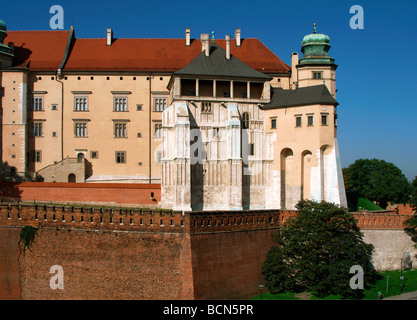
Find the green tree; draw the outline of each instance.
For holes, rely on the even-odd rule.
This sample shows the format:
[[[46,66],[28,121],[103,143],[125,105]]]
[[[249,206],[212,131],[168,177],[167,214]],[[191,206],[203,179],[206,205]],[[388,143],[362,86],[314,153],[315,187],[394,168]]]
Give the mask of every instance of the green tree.
[[[414,215],[405,221],[405,227],[406,225],[405,231],[411,238],[416,244],[417,242],[417,215]],[[411,203],[414,210],[417,210],[417,175],[414,180],[412,182],[412,189]],[[417,247],[417,244],[414,246]]]
[[[417,211],[417,175],[412,182],[412,190],[411,203],[415,211],[416,209]]]
[[[376,201],[381,207],[386,208],[388,202],[401,203],[405,203],[410,202],[411,186],[407,179],[400,169],[393,164],[383,160],[373,159],[359,159],[348,167],[343,169],[343,174],[346,190],[351,190],[372,201]]]
[[[273,246],[268,253],[262,271],[269,291],[273,294],[289,291],[294,292],[312,292],[318,296],[326,296],[332,294],[340,294],[345,297],[354,297],[359,298],[362,294],[362,290],[351,290],[350,285],[350,280],[354,275],[349,273],[352,266],[359,265],[365,270],[365,281],[372,279],[375,274],[371,262],[373,246],[363,242],[363,236],[358,227],[354,216],[344,208],[326,202],[302,201],[297,204],[298,215],[282,225],[276,235],[277,246]]]

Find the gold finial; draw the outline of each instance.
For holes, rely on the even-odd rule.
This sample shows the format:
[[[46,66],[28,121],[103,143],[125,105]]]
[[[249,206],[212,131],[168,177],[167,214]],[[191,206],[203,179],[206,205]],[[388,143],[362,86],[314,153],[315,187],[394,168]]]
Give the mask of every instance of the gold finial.
[[[316,33],[317,32],[316,27],[316,23],[313,23],[314,28],[313,33]]]

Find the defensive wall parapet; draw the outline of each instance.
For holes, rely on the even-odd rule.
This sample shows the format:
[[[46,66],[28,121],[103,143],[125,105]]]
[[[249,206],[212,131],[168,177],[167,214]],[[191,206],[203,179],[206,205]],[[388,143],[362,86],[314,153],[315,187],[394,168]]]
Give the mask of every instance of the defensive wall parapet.
[[[3,259],[0,263],[0,298],[47,299],[239,299],[250,298],[258,293],[258,285],[265,282],[261,272],[268,250],[275,244],[274,235],[279,226],[297,215],[296,211],[267,210],[186,212],[132,208],[115,208],[103,207],[13,203],[1,203],[0,208],[0,247]],[[364,241],[375,245],[374,264],[377,269],[393,269],[404,251],[413,251],[410,237],[404,233],[404,221],[411,216],[387,212],[353,214],[365,236]],[[40,228],[31,249],[23,255],[18,245],[20,231],[25,225]],[[65,290],[52,290],[49,286],[49,268],[53,265],[61,265],[65,271]]]
[[[181,212],[176,212],[169,210],[159,210],[132,208],[119,208],[115,209],[109,208],[85,207],[49,205],[31,204],[22,204],[0,203],[0,225],[17,227],[23,226],[59,228],[96,230],[150,232],[184,233],[189,231],[189,217],[187,217]]]

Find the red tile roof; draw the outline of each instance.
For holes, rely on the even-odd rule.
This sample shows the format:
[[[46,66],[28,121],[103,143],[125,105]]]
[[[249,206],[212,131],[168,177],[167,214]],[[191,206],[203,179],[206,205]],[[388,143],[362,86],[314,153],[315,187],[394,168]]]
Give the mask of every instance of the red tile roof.
[[[64,67],[64,71],[109,71],[166,72],[170,73],[178,70],[189,64],[201,51],[201,40],[193,39],[189,48],[185,44],[185,39],[115,39],[110,47],[106,45],[106,39],[76,39],[68,59]],[[34,71],[48,71],[57,70],[63,58],[69,31],[8,31],[8,36],[4,42],[14,42],[15,48],[15,66],[24,66],[30,61],[29,68]],[[291,68],[281,60],[260,41],[256,38],[242,39],[241,47],[236,47],[236,41],[231,39],[231,54],[242,61],[255,70],[266,73],[287,73]],[[225,49],[225,40],[215,40],[218,45]]]
[[[68,39],[69,31],[7,31],[7,36],[4,41],[4,43],[13,42],[15,47],[14,51],[15,57],[12,64],[16,67],[25,67],[30,61],[29,68],[34,71],[56,71],[61,62],[64,55],[67,39]]]
[[[185,44],[185,39],[115,39],[111,46],[106,46],[106,39],[77,39],[73,48],[69,59],[65,66],[64,70],[71,71],[84,71],[88,70],[95,71],[145,71],[174,72],[182,68],[192,61],[201,51],[201,40],[193,40],[189,48]],[[242,40],[241,47],[236,47],[236,43],[233,39],[231,42],[231,54],[233,55],[254,69],[262,72],[271,73],[287,73],[291,68],[281,60],[256,38]],[[225,40],[215,40],[218,45],[225,48]]]

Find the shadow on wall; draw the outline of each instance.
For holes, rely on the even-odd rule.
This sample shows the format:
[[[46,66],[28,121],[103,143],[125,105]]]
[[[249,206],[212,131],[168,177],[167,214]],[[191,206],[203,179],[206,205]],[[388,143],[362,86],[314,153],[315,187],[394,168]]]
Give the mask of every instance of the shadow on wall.
[[[0,197],[4,200],[3,198],[8,198],[21,199],[21,192],[18,187],[19,182],[24,182],[29,180],[17,174],[15,167],[9,166],[7,162],[1,162],[0,167]]]

